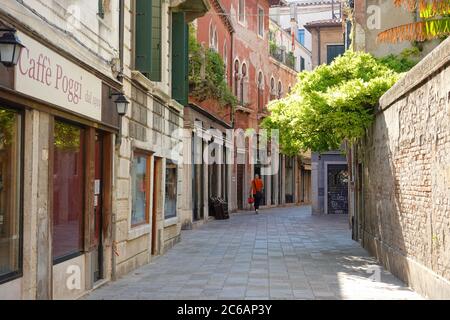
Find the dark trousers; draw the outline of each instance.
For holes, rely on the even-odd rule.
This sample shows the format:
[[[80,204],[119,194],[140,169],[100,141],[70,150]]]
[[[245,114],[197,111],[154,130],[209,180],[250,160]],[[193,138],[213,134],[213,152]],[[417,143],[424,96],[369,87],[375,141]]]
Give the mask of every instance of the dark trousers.
[[[256,192],[258,193],[254,194],[254,206],[255,210],[258,210],[263,196],[261,192]]]

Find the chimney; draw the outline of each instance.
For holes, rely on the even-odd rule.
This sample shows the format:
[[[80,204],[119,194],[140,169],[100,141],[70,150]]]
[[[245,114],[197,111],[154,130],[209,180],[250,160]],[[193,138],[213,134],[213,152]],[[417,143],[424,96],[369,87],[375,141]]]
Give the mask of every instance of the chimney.
[[[290,3],[290,15],[291,27],[290,32],[291,30],[292,46],[292,50],[295,50],[295,40],[298,40],[298,30],[297,11],[297,7],[296,3]]]

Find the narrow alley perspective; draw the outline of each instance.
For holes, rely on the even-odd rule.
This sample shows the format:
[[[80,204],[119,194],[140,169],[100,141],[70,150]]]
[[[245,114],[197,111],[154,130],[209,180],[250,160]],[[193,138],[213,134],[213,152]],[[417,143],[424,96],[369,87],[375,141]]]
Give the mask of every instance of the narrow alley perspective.
[[[164,256],[126,276],[96,290],[83,299],[175,299],[180,300],[211,299],[232,300],[239,299],[259,300],[272,299],[422,299],[419,295],[412,291],[396,278],[377,264],[358,243],[351,240],[346,215],[312,216],[310,206],[302,206],[264,210],[258,215],[246,212],[233,215],[229,220],[212,222],[197,229],[182,232],[182,241]]]
[[[384,300],[378,305],[401,303],[402,319],[407,304],[416,306],[450,298],[450,0],[13,0],[0,0],[0,304],[10,300],[59,301],[94,306],[103,320],[109,312],[140,310],[153,317],[159,311],[183,320],[232,316],[273,319],[283,312],[304,318],[303,306],[312,306],[312,313],[330,311],[336,319],[336,308],[343,308],[345,316],[359,316],[348,304],[363,305],[362,300],[370,300],[363,313],[379,312],[378,318],[386,317],[385,308],[373,307],[374,300]],[[118,307],[137,303],[139,308]],[[223,314],[218,306],[232,311]]]

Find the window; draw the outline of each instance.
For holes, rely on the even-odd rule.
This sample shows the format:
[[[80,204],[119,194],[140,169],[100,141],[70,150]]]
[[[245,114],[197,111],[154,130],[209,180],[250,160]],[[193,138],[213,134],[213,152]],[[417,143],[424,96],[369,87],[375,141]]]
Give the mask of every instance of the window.
[[[20,199],[21,189],[21,180],[22,126],[22,118],[20,114],[14,111],[0,107],[0,280],[19,274],[21,271],[22,262],[20,258],[21,254],[21,203]]]
[[[281,99],[282,95],[282,84],[280,80],[278,83],[278,99]]]
[[[300,71],[304,71],[305,69],[305,59],[302,57],[300,57]]]
[[[258,32],[259,36],[264,37],[264,10],[262,8],[258,8]]]
[[[218,39],[217,30],[211,21],[209,31],[209,48],[214,50],[217,51],[218,51]]]
[[[228,83],[228,54],[227,45],[225,41],[223,49],[223,59],[225,71],[224,74],[226,82]]]
[[[329,64],[337,57],[343,54],[345,50],[344,45],[327,45],[327,64]]]
[[[245,84],[245,79],[247,75],[247,68],[245,63],[243,63],[242,65],[242,69],[241,76],[242,74],[240,85],[241,85],[240,92],[240,101],[242,106],[244,106],[245,98],[244,90]]]
[[[270,81],[270,98],[271,100],[275,98],[275,81],[273,77],[272,77]]]
[[[83,224],[84,202],[84,177],[85,169],[84,165],[85,155],[85,133],[83,128],[64,122],[56,120],[54,128],[53,157],[53,240],[53,258],[55,263],[80,253],[83,249]]]
[[[305,43],[305,30],[303,29],[299,29],[298,32],[298,40],[304,47]]]
[[[147,223],[149,222],[149,216],[150,182],[150,175],[151,157],[144,153],[136,151],[133,158],[131,175],[132,181],[132,203],[131,222],[131,226],[135,226]]]
[[[260,71],[258,75],[258,111],[262,111],[264,106],[263,99],[263,91],[264,87],[263,76],[262,72]]]
[[[173,218],[177,216],[177,165],[170,160],[166,160],[166,170],[165,193],[165,206],[164,213],[165,219]]]
[[[98,0],[98,16],[103,19],[105,14],[105,12],[103,2],[105,0]]]
[[[240,22],[244,22],[245,20],[245,0],[239,0],[238,9],[238,18]]]
[[[234,86],[235,96],[238,97],[239,85],[239,62],[236,58],[234,66],[234,78],[235,82]]]
[[[162,19],[161,21],[162,11],[161,0],[136,0],[136,9],[135,18],[136,22],[135,27],[135,67],[150,80],[157,81],[161,81],[162,49]]]

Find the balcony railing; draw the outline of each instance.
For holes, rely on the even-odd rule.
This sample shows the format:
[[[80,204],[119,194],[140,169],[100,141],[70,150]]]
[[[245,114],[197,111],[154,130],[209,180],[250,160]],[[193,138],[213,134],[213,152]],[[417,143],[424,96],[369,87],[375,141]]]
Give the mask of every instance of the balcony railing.
[[[276,60],[282,63],[290,68],[294,70],[296,70],[295,65],[296,67],[296,58],[292,53],[292,52],[287,53],[286,51],[278,47],[271,45],[270,48],[270,55]]]

